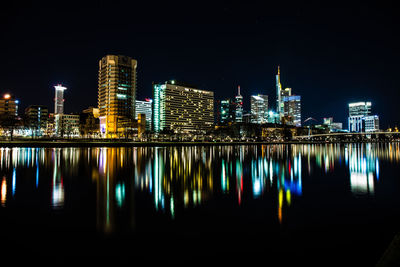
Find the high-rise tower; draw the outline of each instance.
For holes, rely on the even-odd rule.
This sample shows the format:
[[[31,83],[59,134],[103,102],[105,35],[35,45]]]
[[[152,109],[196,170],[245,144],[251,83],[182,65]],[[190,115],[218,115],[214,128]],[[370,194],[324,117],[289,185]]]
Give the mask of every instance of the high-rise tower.
[[[64,112],[64,99],[63,94],[64,96],[64,90],[68,89],[60,84],[59,84],[55,86],[54,85],[55,91],[55,101],[54,114],[63,114]]]
[[[129,128],[132,128],[132,123],[135,117],[136,83],[136,77],[137,61],[127,56],[119,55],[107,55],[99,61],[98,103],[100,118],[100,132],[104,137],[113,138],[125,134]]]
[[[276,111],[280,118],[282,114],[281,109],[282,111],[282,103],[281,96],[282,86],[280,80],[280,67],[278,64],[278,72],[276,76],[276,99]]]
[[[266,95],[262,95],[258,94],[260,95],[252,95],[250,99],[251,107],[251,122],[254,123],[259,123],[257,124],[266,123],[268,120],[268,96]]]
[[[235,96],[235,121],[238,122],[243,122],[243,97],[240,93],[240,86],[238,86],[238,94],[239,95]]]

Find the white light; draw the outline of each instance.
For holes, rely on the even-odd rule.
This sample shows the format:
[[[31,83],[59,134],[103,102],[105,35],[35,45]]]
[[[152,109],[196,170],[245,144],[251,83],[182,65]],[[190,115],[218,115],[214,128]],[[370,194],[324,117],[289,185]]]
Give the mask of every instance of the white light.
[[[359,102],[355,103],[349,103],[349,107],[359,106],[370,105],[371,105],[371,102],[366,102],[368,103],[364,102]]]
[[[59,85],[55,85],[57,86],[54,86],[56,90],[63,90],[61,91],[68,89],[66,87]]]

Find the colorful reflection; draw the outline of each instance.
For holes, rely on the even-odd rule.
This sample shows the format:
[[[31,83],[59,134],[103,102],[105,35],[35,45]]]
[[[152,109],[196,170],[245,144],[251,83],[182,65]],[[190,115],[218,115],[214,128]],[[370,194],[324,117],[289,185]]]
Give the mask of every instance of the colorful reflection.
[[[375,188],[374,184],[379,178],[379,161],[376,154],[376,150],[372,148],[373,144],[368,144],[364,146],[360,145],[351,145],[346,148],[346,154],[347,162],[350,173],[350,182],[351,190],[354,194],[359,195],[373,195]]]
[[[376,188],[379,184],[380,163],[384,161],[389,162],[398,162],[400,158],[399,143],[383,143],[381,144],[344,144],[271,145],[223,146],[141,147],[68,148],[0,148],[1,206],[23,199],[26,192],[29,197],[48,195],[48,205],[54,209],[64,209],[74,193],[71,184],[78,185],[83,182],[89,182],[95,192],[97,225],[100,232],[111,233],[122,226],[127,229],[135,229],[137,203],[135,201],[135,195],[146,196],[151,200],[154,212],[167,215],[171,220],[183,215],[186,210],[195,208],[215,199],[233,199],[230,205],[241,206],[260,200],[264,205],[273,204],[276,209],[277,222],[284,223],[290,209],[305,193],[304,189],[315,172],[319,178],[338,170],[348,175],[348,183],[343,182],[343,186],[349,186],[348,192],[355,196],[374,196]]]
[[[5,206],[6,202],[7,188],[6,178],[7,177],[3,176],[1,184],[1,205],[4,206]]]

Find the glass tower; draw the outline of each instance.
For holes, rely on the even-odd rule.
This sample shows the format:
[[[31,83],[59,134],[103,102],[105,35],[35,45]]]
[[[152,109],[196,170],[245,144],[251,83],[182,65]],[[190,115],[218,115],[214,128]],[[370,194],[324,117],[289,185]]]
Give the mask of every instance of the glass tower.
[[[239,95],[235,96],[235,121],[238,122],[243,122],[243,97],[240,93],[240,86],[238,86],[238,94]]]
[[[137,61],[127,56],[119,55],[107,55],[99,61],[98,101],[98,105],[100,116],[100,131],[103,137],[114,138],[126,133],[129,128],[131,128],[135,115],[136,83]]]
[[[260,124],[263,123],[267,123],[268,121],[268,96],[266,95],[252,95],[250,100],[251,106],[251,122]]]
[[[67,88],[59,84],[55,86],[54,85],[55,91],[55,102],[54,113],[57,114],[63,114],[64,112],[64,98],[63,96],[64,92]]]

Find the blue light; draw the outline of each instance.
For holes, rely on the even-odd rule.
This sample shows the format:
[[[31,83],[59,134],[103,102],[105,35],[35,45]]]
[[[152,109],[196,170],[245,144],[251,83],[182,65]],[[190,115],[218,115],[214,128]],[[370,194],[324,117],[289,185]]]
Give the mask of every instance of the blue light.
[[[13,168],[12,181],[12,196],[16,195],[15,194],[16,188],[16,170],[17,169]]]

